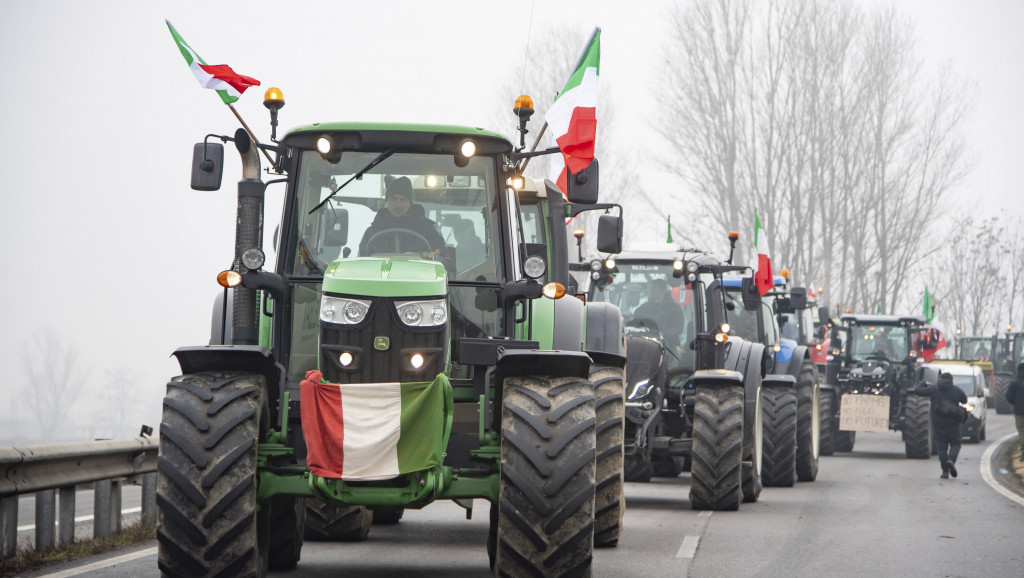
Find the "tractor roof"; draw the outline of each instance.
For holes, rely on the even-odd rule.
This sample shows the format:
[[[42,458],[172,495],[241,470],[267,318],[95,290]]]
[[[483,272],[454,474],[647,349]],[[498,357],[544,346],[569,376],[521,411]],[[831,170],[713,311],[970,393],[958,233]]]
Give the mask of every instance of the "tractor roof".
[[[723,286],[729,288],[741,288],[743,276],[723,276]],[[784,277],[776,275],[774,278],[774,287],[784,286],[787,283]]]
[[[857,325],[907,326],[922,326],[927,323],[926,319],[921,316],[870,315],[859,314],[845,314],[841,316],[841,322]]]
[[[667,244],[643,244],[635,247],[631,250],[621,252],[613,257],[617,263],[634,263],[641,262],[654,264],[658,263],[668,265],[678,260],[696,262],[700,265],[718,265],[722,264],[718,258],[710,254],[704,252],[684,251],[678,246]]]
[[[286,134],[282,141],[294,145],[311,147],[317,137],[325,133],[330,133],[339,143],[343,150],[378,150],[389,147],[400,146],[422,149],[436,148],[441,152],[450,152],[458,142],[465,138],[472,138],[477,144],[478,153],[499,153],[512,151],[512,143],[503,135],[480,128],[455,125],[420,124],[408,123],[331,122],[329,123],[317,123],[295,127]]]

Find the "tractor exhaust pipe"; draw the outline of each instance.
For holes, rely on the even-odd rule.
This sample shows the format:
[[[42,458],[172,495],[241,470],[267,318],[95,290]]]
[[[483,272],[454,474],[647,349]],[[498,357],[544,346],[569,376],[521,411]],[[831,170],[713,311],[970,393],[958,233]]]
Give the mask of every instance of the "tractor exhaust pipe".
[[[262,248],[263,226],[263,209],[265,197],[265,185],[260,178],[260,162],[257,150],[245,129],[238,129],[234,136],[234,142],[242,161],[242,178],[238,183],[238,197],[236,227],[235,259],[232,268],[243,276],[249,271],[242,263],[241,254],[250,247]],[[233,345],[258,345],[258,307],[257,290],[239,286],[234,288],[232,340]]]

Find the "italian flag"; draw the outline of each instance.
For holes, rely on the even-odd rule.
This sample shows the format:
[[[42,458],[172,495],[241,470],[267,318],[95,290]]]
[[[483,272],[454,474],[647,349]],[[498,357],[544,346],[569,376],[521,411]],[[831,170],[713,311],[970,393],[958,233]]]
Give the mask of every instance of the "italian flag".
[[[596,29],[591,40],[572,75],[546,114],[545,119],[551,130],[551,135],[555,145],[560,149],[562,155],[553,155],[549,177],[563,193],[567,194],[567,172],[577,173],[587,168],[595,157],[596,123],[596,113],[598,101],[598,84],[600,53],[600,29]]]
[[[314,476],[352,480],[378,480],[394,478],[399,475],[432,468],[441,465],[446,438],[446,381],[441,375],[433,382],[335,384],[322,382],[321,371],[307,371],[306,379],[301,382],[301,407],[302,429],[307,448],[307,465]]]
[[[756,210],[755,211],[754,245],[757,258],[757,268],[754,276],[755,282],[760,294],[763,296],[769,292],[774,285],[770,255],[767,237]]]
[[[253,78],[235,73],[228,65],[208,65],[184,40],[168,20],[165,20],[172,36],[183,56],[202,87],[216,90],[222,100],[226,104],[234,103],[248,87],[261,85],[259,81]]]

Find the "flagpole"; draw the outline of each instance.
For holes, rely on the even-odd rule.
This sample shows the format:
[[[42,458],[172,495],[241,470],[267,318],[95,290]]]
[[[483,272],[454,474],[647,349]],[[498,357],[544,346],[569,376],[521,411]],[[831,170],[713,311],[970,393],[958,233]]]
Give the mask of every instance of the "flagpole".
[[[261,145],[253,132],[234,107],[229,103],[227,106],[237,118],[256,145]],[[261,150],[272,167],[274,162],[267,151],[258,146],[256,147]]]
[[[535,151],[542,137],[545,132],[548,125],[547,121],[545,121],[537,135],[535,141],[528,152],[532,153]],[[521,175],[525,170],[527,165],[532,157],[527,157],[524,161],[522,166],[520,167],[519,172]]]

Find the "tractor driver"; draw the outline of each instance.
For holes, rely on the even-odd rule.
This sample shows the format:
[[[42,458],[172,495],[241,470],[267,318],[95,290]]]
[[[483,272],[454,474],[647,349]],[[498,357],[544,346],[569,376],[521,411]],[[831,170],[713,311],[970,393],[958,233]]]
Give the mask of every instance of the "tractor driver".
[[[633,313],[633,319],[644,318],[654,321],[658,326],[670,351],[675,352],[680,344],[680,334],[684,328],[684,317],[680,306],[672,296],[669,290],[667,281],[663,279],[654,279],[649,282],[648,288],[649,292],[647,301],[636,309]]]
[[[359,246],[359,255],[364,256],[375,253],[419,252],[424,258],[433,257],[444,257],[445,244],[436,224],[425,216],[421,205],[413,204],[414,194],[410,179],[404,176],[395,179],[386,185],[385,198],[386,208],[378,211],[375,218],[364,234]]]

